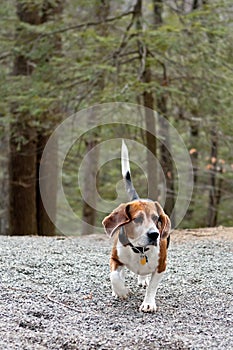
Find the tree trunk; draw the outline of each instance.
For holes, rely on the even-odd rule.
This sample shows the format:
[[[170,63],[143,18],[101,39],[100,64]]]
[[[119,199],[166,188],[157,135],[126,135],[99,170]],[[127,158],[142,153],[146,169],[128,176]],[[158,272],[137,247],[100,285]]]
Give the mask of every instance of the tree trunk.
[[[193,0],[192,9],[195,10],[199,8],[199,1],[197,0]]]
[[[170,216],[173,228],[175,225],[175,212],[174,214],[175,198],[174,177],[173,160],[169,150],[171,149],[170,136],[167,112],[167,103],[165,94],[163,94],[157,98],[158,113],[162,115],[159,119],[159,131],[162,141],[160,144],[160,162],[163,172],[165,179],[165,187],[166,185],[165,194],[166,198],[164,208],[165,212]]]
[[[37,134],[35,128],[31,127],[29,121],[30,117],[24,113],[17,111],[18,105],[15,104],[12,108],[12,113],[16,121],[11,124],[10,145],[9,174],[9,231],[10,235],[32,235],[37,234],[37,225],[36,214],[37,210],[36,205],[36,163],[37,141]],[[19,76],[26,76],[32,73],[33,67],[25,55],[20,54],[15,57],[13,70],[13,74]],[[29,13],[19,0],[17,3],[17,14],[20,20],[20,21],[33,24],[37,21],[37,12],[33,10]],[[16,34],[16,39],[20,38],[21,33],[17,31]]]
[[[9,231],[11,235],[32,235],[37,234],[36,207],[36,146],[37,138],[35,129],[31,127],[26,127],[23,133],[26,142],[20,145],[17,139],[11,137],[10,142],[10,152],[9,175]],[[21,125],[16,128],[22,133],[22,127]]]
[[[40,195],[38,181],[38,171],[39,163],[45,142],[49,138],[42,135],[38,136],[36,128],[32,126],[31,122],[33,118],[26,111],[22,112],[18,109],[19,105],[15,104],[12,108],[12,114],[16,120],[11,124],[10,145],[9,174],[9,191],[10,195],[9,202],[9,232],[11,235],[52,234],[55,232],[55,227],[49,220],[42,205]],[[39,35],[33,32],[33,25],[39,25],[47,21],[55,14],[61,13],[62,9],[62,4],[60,0],[51,2],[44,0],[44,2],[37,3],[33,7],[31,3],[26,3],[21,1],[17,1],[17,14],[21,22],[27,23],[32,29],[22,34],[20,26],[16,32],[16,39],[21,50],[21,43],[27,41],[28,45],[23,53],[17,54],[14,60],[13,74],[19,76],[24,76],[31,75],[35,68],[35,64],[28,58],[27,53],[31,51],[30,43],[35,42]],[[53,43],[53,47],[57,49],[59,41],[56,36]],[[56,196],[50,201],[53,203],[55,212]],[[55,173],[53,171],[54,181],[56,185]],[[26,33],[27,38],[23,37]]]
[[[142,103],[145,108],[145,113],[144,111],[146,128],[145,136],[147,152],[147,165],[148,187],[148,197],[154,200],[157,200],[158,196],[157,166],[156,162],[157,160],[157,144],[155,135],[156,133],[156,126],[154,112],[154,100],[153,93],[148,89],[146,87],[142,95]],[[141,65],[140,80],[144,83],[149,84],[152,80],[151,69],[150,65],[148,61],[148,51],[146,45],[140,40],[138,40],[138,49]],[[136,20],[136,26],[137,30],[141,31],[143,18],[142,11],[142,1],[138,0],[136,3],[134,8]]]
[[[98,166],[98,162],[99,156],[98,147],[94,148],[97,144],[97,138],[92,135],[91,139],[86,142],[86,151],[87,153],[85,158],[84,193],[85,198],[83,200],[83,213],[82,217],[83,221],[82,228],[82,235],[85,235],[94,233],[95,226],[96,222],[96,190],[97,192],[96,183],[96,178]]]
[[[169,150],[171,149],[169,126],[168,122],[167,105],[167,98],[166,93],[161,91],[156,97],[157,103],[157,109],[160,116],[159,121],[159,133],[163,141],[160,144],[160,163],[164,174],[165,180],[165,187],[166,185],[165,194],[166,198],[164,208],[165,211],[171,218],[173,228],[175,225],[175,215],[174,210],[175,200],[174,177],[173,161]],[[154,25],[155,29],[162,25],[163,21],[162,17],[163,9],[163,0],[153,0]],[[161,64],[163,71],[162,75],[161,86],[165,86],[168,80],[166,74],[166,68],[165,64]]]
[[[192,116],[193,120],[191,120],[190,125],[190,157],[192,162],[193,178],[193,193],[191,201],[185,217],[189,221],[193,219],[193,214],[195,211],[195,202],[196,198],[195,198],[198,190],[197,186],[198,180],[198,154],[199,132],[199,121],[197,121],[197,113],[195,110],[192,112]],[[190,1],[189,7],[190,5],[189,11],[193,11],[197,10],[200,6],[199,1],[197,0],[193,0],[192,4]]]
[[[219,171],[218,161],[217,156],[218,158],[218,136],[217,132],[216,127],[213,127],[211,131],[211,148],[210,157],[211,163],[210,170],[209,199],[209,203],[207,217],[207,226],[209,227],[213,227],[217,225],[218,206],[220,202],[221,196],[221,186],[222,182],[221,179],[217,182],[217,173],[222,171]]]
[[[163,22],[162,18],[163,6],[163,0],[153,0],[153,9],[154,19],[154,23],[155,27],[159,27]]]
[[[81,234],[86,235],[91,234],[95,232],[96,216],[96,196],[97,190],[96,186],[98,182],[96,178],[97,174],[99,157],[99,152],[96,146],[98,142],[98,136],[96,132],[92,132],[85,141],[86,143],[86,155],[84,169],[84,194],[82,216],[82,230]],[[103,22],[98,28],[98,34],[104,37],[108,34],[108,25],[104,21],[108,17],[110,8],[110,0],[102,0],[101,2],[97,1],[95,3],[95,16],[98,21],[103,21]],[[100,74],[97,84],[100,92],[104,89],[105,81],[104,74]],[[88,120],[91,130],[91,125],[94,124],[95,116],[91,113]],[[102,52],[99,53],[102,55]],[[98,90],[97,95],[98,97]]]
[[[194,120],[195,121],[191,121],[190,126],[190,151],[189,151],[192,164],[193,178],[193,193],[191,201],[185,217],[188,220],[192,220],[193,218],[194,211],[195,207],[196,194],[198,190],[197,186],[198,184],[198,153],[199,133],[199,122]],[[196,117],[194,113],[193,116],[196,120]]]
[[[9,153],[9,144],[8,139],[9,135],[7,131],[5,126],[1,122],[2,115],[0,115],[0,133],[3,133],[0,137],[0,199],[1,197],[0,204],[0,235],[5,235],[8,233],[9,227],[9,217],[8,213],[9,201],[9,188],[8,169],[7,169]]]
[[[147,163],[148,171],[147,169],[148,179],[148,198],[155,200],[157,200],[158,196],[157,166],[156,164],[157,158],[157,144],[155,135],[156,129],[155,118],[153,108],[154,110],[154,100],[152,92],[148,91],[144,91],[143,96],[143,104],[145,108],[146,135],[147,159]],[[144,83],[151,83],[151,71],[149,66],[145,68],[143,78]]]
[[[52,149],[50,146],[50,153],[47,152],[47,159],[45,159],[45,164],[41,164],[41,159],[43,152],[45,146],[50,136],[40,135],[38,136],[37,151],[37,179],[39,179],[39,173],[40,167],[46,166],[46,172],[47,170],[46,178],[40,178],[40,184],[38,180],[36,183],[37,217],[37,225],[38,235],[42,235],[51,236],[55,234],[55,226],[54,224],[56,220],[56,210],[57,188],[57,157],[58,147],[57,142],[54,142]],[[46,192],[49,197],[49,207],[47,207],[48,213],[45,209],[41,198],[40,189],[39,185],[42,185],[46,190]]]
[[[198,151],[197,146],[198,148],[199,132],[199,122],[191,122],[190,129],[190,150],[190,154],[192,162],[193,169],[194,185],[194,186],[197,185],[198,175]]]

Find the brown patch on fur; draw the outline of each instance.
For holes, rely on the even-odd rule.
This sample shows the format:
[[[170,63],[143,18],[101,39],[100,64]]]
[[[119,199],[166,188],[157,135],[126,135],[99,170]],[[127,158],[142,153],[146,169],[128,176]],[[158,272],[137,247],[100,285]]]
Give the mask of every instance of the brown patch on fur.
[[[158,202],[145,201],[137,200],[139,201],[134,201],[126,203],[123,203],[116,208],[113,212],[104,218],[103,223],[105,230],[108,235],[113,236],[117,231],[120,226],[125,225],[128,230],[129,237],[133,237],[133,232],[131,229],[132,224],[131,223],[141,212],[142,216],[144,212],[144,214],[147,220],[151,220],[152,215],[156,215],[160,217],[161,221],[161,228],[159,228],[161,236],[163,239],[167,237],[169,233],[171,227],[170,223],[170,219],[168,217],[164,212],[162,208]]]
[[[113,247],[110,259],[110,270],[111,272],[117,270],[117,269],[119,266],[123,266],[124,264],[120,262],[117,254],[117,250],[116,247]]]
[[[155,202],[155,205],[157,209],[161,220],[162,220],[162,224],[160,229],[160,233],[163,240],[164,239],[168,236],[171,229],[171,223],[169,218],[164,212],[164,211],[161,206],[158,202]]]
[[[124,204],[121,204],[110,214],[106,217],[104,219],[102,222],[102,223],[104,226],[105,230],[108,235],[112,236],[117,229],[119,227],[124,224],[125,224],[130,221],[130,220],[126,212],[127,204],[123,203]]]
[[[125,227],[127,234],[128,237],[133,239],[134,238],[134,225],[132,221],[142,213],[145,215],[146,219],[144,220],[151,220],[151,216],[154,215],[159,215],[154,204],[154,202],[149,202],[139,201],[141,200],[137,201],[131,202],[128,203],[129,207],[130,222],[125,225]]]
[[[130,204],[130,215],[133,220],[137,215],[138,217],[138,212],[140,212],[140,211],[145,213],[148,218],[151,214],[157,212],[155,207],[154,202],[145,202],[138,200],[140,201],[131,202],[127,204]]]
[[[166,266],[167,250],[167,239],[162,239],[160,242],[160,247],[159,260],[157,269],[158,273],[160,273],[166,270]]]
[[[118,238],[118,234],[115,236],[114,243],[111,253],[110,260],[110,270],[111,272],[116,270],[119,266],[123,266],[124,264],[119,261],[119,257],[118,257],[116,245],[117,245]]]

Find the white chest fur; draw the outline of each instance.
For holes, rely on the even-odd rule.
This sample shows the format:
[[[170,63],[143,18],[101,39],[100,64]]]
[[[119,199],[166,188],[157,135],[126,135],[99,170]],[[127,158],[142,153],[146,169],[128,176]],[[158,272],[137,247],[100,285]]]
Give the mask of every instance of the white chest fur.
[[[130,270],[136,274],[141,275],[147,275],[155,271],[158,265],[159,253],[159,247],[151,246],[147,247],[150,249],[145,252],[147,262],[143,264],[142,261],[142,254],[138,253],[136,253],[129,247],[125,247],[119,243],[117,247],[117,251],[119,260]]]

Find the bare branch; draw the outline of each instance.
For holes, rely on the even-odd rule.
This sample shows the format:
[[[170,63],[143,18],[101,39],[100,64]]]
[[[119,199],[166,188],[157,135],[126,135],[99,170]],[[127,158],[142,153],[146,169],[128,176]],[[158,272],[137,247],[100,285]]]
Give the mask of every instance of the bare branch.
[[[12,56],[12,52],[6,52],[0,55],[0,60],[3,60],[8,57]]]
[[[130,10],[132,11],[125,12],[120,15],[114,17],[110,17],[100,21],[92,21],[84,23],[79,24],[77,25],[71,26],[57,30],[42,34],[42,36],[47,36],[56,34],[61,33],[67,32],[68,31],[77,29],[86,28],[91,26],[95,26],[108,22],[108,23],[111,22],[118,20],[129,15],[134,14],[134,11]]]
[[[127,45],[127,44],[131,38],[135,36],[135,34],[133,34],[129,35],[129,32],[132,27],[137,19],[138,17],[138,13],[139,9],[138,6],[138,2],[136,2],[132,11],[129,11],[132,13],[132,17],[130,22],[126,28],[126,29],[122,37],[121,43],[120,44],[117,50],[116,49],[112,56],[116,61],[122,51]]]

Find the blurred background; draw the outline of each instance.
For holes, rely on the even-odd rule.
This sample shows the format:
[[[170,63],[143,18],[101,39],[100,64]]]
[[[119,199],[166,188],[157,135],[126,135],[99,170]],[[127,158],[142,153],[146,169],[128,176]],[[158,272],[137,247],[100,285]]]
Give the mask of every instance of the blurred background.
[[[120,159],[115,159],[99,166],[99,150],[96,146],[109,139],[124,138],[135,141],[145,146],[138,158],[147,170],[147,180],[141,168],[135,162],[131,164],[135,187],[143,198],[148,196],[147,181],[155,183],[149,194],[152,199],[160,199],[165,190],[165,211],[170,215],[173,211],[177,195],[178,174],[170,150],[176,146],[171,143],[169,125],[164,119],[176,128],[189,152],[192,163],[194,186],[192,198],[189,208],[179,227],[184,228],[211,227],[220,225],[233,227],[233,154],[232,150],[233,132],[233,6],[231,0],[97,0],[8,0],[0,9],[0,78],[0,234],[19,235],[53,235],[58,233],[54,224],[59,203],[57,199],[57,154],[59,147],[54,146],[51,159],[47,159],[51,181],[48,185],[48,195],[51,199],[51,210],[54,220],[50,220],[42,203],[38,180],[42,154],[47,141],[56,127],[69,116],[93,105],[109,102],[124,102],[137,104],[146,108],[137,125],[130,125],[130,112],[124,124],[110,124],[96,127],[95,116],[91,113],[87,114],[87,124],[90,130],[79,137],[70,150],[64,163],[62,180],[66,197],[73,210],[84,222],[80,227],[80,234],[95,233],[95,226],[101,227],[101,221],[107,213],[99,212],[84,200],[77,181],[77,172],[84,157],[90,152],[82,169],[87,184],[84,188],[86,199],[93,197],[93,186],[97,187],[100,196],[110,201],[116,199],[116,185],[121,178]],[[145,127],[162,136],[162,143],[151,133],[145,131]],[[156,121],[147,107],[154,110],[162,117]],[[161,176],[153,158],[157,158],[164,172]]]

